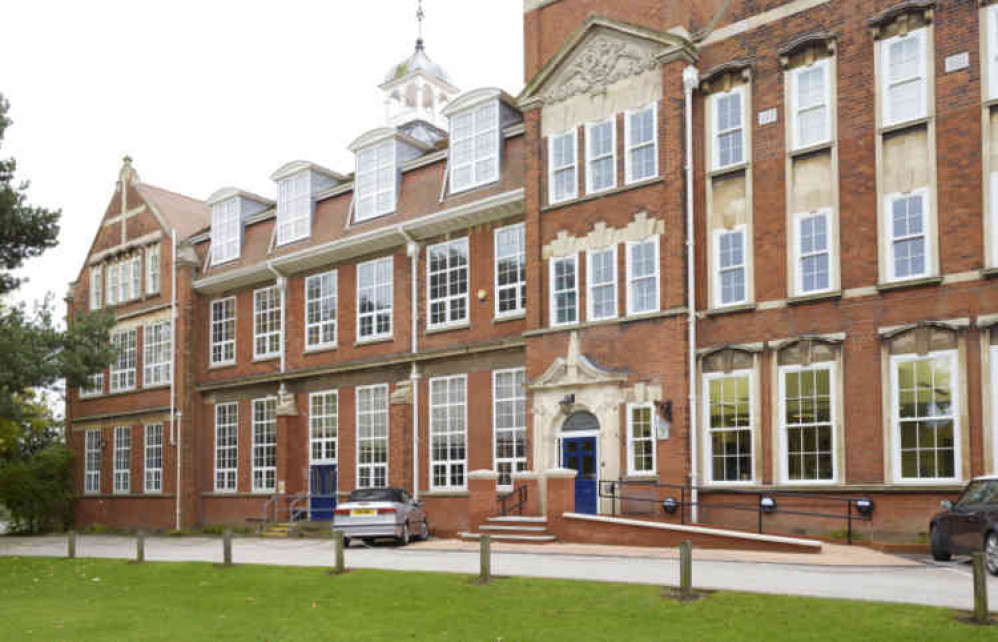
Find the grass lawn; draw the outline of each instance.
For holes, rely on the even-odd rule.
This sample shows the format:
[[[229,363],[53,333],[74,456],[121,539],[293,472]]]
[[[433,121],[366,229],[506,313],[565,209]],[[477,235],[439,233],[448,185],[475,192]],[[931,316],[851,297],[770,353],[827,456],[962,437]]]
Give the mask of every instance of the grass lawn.
[[[500,579],[487,586],[474,586],[467,576],[379,571],[354,571],[335,578],[321,569],[245,566],[222,570],[206,563],[148,563],[135,566],[122,561],[84,559],[0,558],[0,640],[278,640],[283,639],[384,640],[607,640],[833,640],[843,642],[866,640],[959,640],[963,642],[998,639],[998,630],[966,626],[955,621],[953,612],[946,609],[721,592],[693,604],[663,600],[658,587],[533,579]]]

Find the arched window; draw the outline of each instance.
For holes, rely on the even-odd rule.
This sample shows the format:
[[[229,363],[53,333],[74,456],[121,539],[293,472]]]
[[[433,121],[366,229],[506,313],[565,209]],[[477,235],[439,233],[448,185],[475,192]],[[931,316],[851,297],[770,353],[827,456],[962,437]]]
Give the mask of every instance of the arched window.
[[[571,414],[563,425],[561,431],[566,432],[599,431],[599,423],[596,417],[590,413],[585,411],[582,411]]]

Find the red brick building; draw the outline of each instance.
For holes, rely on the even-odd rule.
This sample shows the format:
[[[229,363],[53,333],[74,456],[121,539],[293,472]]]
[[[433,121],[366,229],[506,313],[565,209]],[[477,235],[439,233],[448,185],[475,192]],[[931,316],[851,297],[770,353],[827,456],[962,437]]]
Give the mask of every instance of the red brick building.
[[[972,476],[998,471],[994,390],[998,383],[998,294],[990,279],[998,265],[998,208],[992,142],[998,134],[998,6],[961,0],[865,0],[671,1],[525,0],[525,89],[515,98],[495,88],[461,93],[421,46],[383,79],[387,125],[355,139],[356,166],[343,174],[300,160],[275,170],[275,198],[225,187],[202,203],[142,184],[127,161],[86,265],[71,288],[70,310],[115,305],[120,360],[87,391],[72,391],[67,402],[68,436],[78,456],[79,522],[161,527],[244,523],[294,495],[314,493],[297,504],[325,516],[332,497],[369,484],[403,486],[423,500],[435,531],[451,533],[477,528],[467,501],[470,471],[494,470],[501,491],[527,484],[535,507],[544,508],[544,471],[576,468],[576,513],[632,512],[596,489],[621,480],[658,500],[691,483],[699,521],[738,527],[754,523],[755,513],[719,508],[718,503],[757,502],[745,489],[770,494],[784,507],[823,511],[823,496],[873,499],[877,508],[862,528],[881,537],[908,537],[926,530],[929,516]],[[823,533],[843,525],[776,512],[768,518],[772,531]]]

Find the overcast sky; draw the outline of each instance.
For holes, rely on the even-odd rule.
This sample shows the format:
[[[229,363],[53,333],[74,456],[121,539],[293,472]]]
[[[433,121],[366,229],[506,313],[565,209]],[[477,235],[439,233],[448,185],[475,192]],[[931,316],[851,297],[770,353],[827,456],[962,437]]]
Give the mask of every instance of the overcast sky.
[[[361,133],[382,124],[384,111],[378,86],[390,67],[411,55],[416,37],[416,0],[198,0],[3,0],[0,10],[0,90],[11,103],[11,120],[0,156],[17,158],[20,178],[31,179],[30,202],[63,211],[60,245],[27,264],[22,273],[31,279],[15,296],[31,302],[53,291],[60,302],[70,281],[76,277],[111,196],[123,154],[131,154],[142,181],[204,200],[218,187],[236,186],[274,198],[275,188],[267,176],[288,160],[305,159],[345,172],[353,171],[353,159],[346,146]],[[494,85],[516,95],[523,86],[522,0],[424,0],[427,55],[443,66],[461,91]]]

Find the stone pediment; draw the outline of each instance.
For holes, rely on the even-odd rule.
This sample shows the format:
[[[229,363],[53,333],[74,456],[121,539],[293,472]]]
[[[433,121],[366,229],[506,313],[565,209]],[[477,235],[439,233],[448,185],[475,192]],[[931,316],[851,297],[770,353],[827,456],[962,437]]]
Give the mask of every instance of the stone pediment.
[[[580,351],[578,332],[571,332],[567,357],[557,357],[542,376],[533,382],[530,387],[536,389],[571,387],[578,387],[592,385],[619,385],[627,382],[627,374],[603,368],[584,355]]]
[[[671,55],[683,55],[693,50],[691,44],[686,39],[671,33],[664,33],[600,17],[592,17],[570,37],[562,48],[534,78],[520,96],[521,102],[539,98],[549,106],[577,96],[594,96],[607,93],[609,87],[619,82],[657,69],[663,60],[669,59]]]

